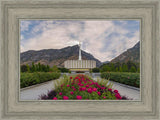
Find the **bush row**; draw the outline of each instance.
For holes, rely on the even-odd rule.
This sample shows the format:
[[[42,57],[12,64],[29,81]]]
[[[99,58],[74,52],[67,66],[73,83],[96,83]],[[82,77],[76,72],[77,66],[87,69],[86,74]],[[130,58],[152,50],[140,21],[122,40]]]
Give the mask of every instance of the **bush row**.
[[[138,73],[134,73],[120,72],[103,72],[102,74],[101,72],[101,77],[107,79],[117,82],[128,85],[136,87],[139,87],[140,85],[140,74]]]
[[[60,73],[54,72],[36,72],[32,73],[21,73],[20,82],[20,87],[22,88],[33,85],[44,82],[55,79],[58,79],[60,77]]]

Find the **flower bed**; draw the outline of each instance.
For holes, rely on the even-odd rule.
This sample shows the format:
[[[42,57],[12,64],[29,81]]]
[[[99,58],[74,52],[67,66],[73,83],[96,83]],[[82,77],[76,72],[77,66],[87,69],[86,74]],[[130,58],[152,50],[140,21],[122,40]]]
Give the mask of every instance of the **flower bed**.
[[[65,76],[61,81],[57,81],[57,83],[55,83],[55,90],[50,91],[47,95],[43,95],[42,94],[41,99],[46,100],[44,99],[62,100],[107,100],[107,99],[111,100],[115,100],[128,99],[124,96],[121,96],[118,91],[119,90],[114,90],[110,87],[112,87],[112,85],[107,83],[109,82],[105,80],[99,80],[96,82],[91,79],[91,78],[84,75],[78,74],[80,75],[78,75],[74,77],[69,77]]]

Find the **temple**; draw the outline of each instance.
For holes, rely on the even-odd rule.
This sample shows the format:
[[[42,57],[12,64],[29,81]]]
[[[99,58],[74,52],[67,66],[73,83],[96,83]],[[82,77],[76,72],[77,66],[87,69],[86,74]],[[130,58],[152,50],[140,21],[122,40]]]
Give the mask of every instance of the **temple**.
[[[92,60],[82,60],[81,49],[81,44],[79,41],[79,59],[77,60],[68,60],[64,62],[64,67],[68,69],[73,73],[82,72],[89,73],[90,69],[97,67],[96,66],[96,61]]]

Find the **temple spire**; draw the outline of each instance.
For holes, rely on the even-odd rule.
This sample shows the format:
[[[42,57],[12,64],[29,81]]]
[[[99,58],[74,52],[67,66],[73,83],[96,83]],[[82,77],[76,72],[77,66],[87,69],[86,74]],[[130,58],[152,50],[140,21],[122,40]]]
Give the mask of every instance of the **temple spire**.
[[[82,60],[81,55],[81,42],[79,42],[79,60]]]

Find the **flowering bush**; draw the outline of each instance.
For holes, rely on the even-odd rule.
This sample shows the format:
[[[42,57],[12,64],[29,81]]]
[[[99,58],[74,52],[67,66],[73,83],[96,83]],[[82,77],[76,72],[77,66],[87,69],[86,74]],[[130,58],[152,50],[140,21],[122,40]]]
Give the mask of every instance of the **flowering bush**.
[[[120,95],[118,91],[119,90],[113,90],[109,87],[111,87],[110,83],[108,86],[106,81],[106,79],[104,83],[104,81],[99,81],[101,80],[96,81],[96,82],[89,77],[84,75],[78,74],[80,75],[70,77],[66,76],[64,76],[64,78],[62,80],[55,82],[55,85],[54,96],[52,96],[50,94],[50,98],[52,97],[52,100],[107,100],[105,99],[115,100],[126,99]],[[47,99],[47,98],[46,94],[45,96],[41,96],[41,99]],[[56,95],[55,93],[56,91]]]

